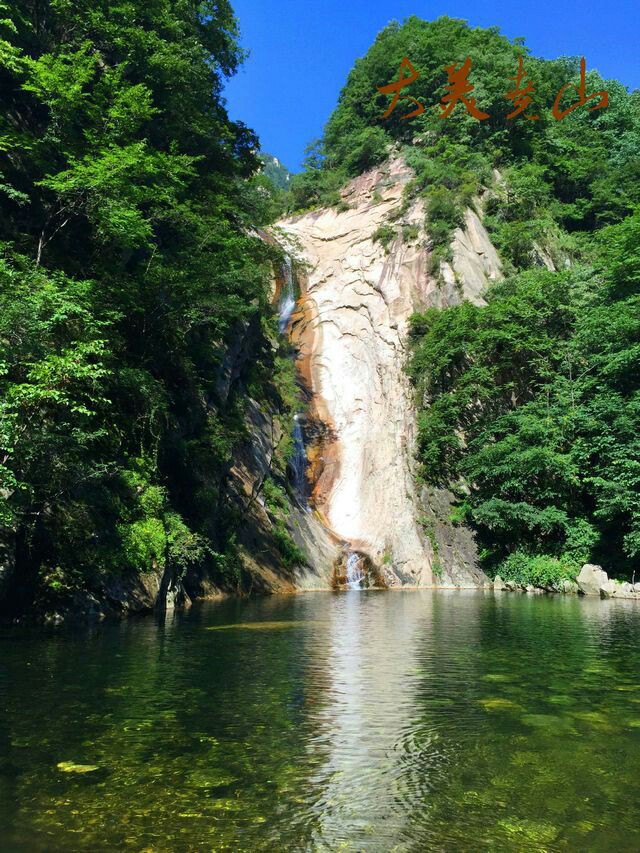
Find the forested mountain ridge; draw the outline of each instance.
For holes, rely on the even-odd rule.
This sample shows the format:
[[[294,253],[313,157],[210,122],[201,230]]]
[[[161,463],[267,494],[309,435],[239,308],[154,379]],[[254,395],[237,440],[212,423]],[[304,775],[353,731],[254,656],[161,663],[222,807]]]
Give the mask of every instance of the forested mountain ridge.
[[[274,156],[270,154],[264,153],[260,155],[263,165],[262,172],[272,183],[276,188],[286,192],[289,187],[291,175],[287,168]]]
[[[347,178],[384,161],[393,150],[416,171],[399,212],[375,235],[386,245],[409,234],[402,217],[414,199],[421,197],[425,205],[430,275],[440,277],[451,256],[451,239],[468,208],[477,208],[502,259],[507,279],[485,293],[486,305],[458,304],[442,311],[432,309],[414,318],[409,373],[414,383],[418,408],[420,476],[429,486],[448,486],[458,497],[451,521],[470,524],[478,533],[483,568],[524,583],[548,584],[573,576],[584,561],[600,561],[610,573],[631,578],[640,556],[640,385],[639,255],[640,239],[640,94],[587,70],[586,93],[608,91],[609,106],[590,112],[590,102],[558,121],[550,112],[558,93],[568,82],[576,85],[564,95],[563,109],[576,100],[580,82],[579,59],[540,60],[530,55],[520,38],[510,42],[495,29],[481,30],[446,17],[430,23],[414,17],[384,29],[365,56],[357,60],[322,139],[309,150],[304,173],[293,178],[289,206],[294,211],[325,205],[346,205],[338,190]],[[445,66],[459,65],[471,58],[470,80],[478,108],[490,117],[477,121],[460,102],[449,118],[441,119],[440,100],[447,91]],[[402,101],[387,118],[382,118],[393,98],[376,90],[398,79],[401,59],[407,57],[421,77],[401,92],[421,100],[426,110],[409,121],[402,118],[414,105]],[[515,105],[506,98],[521,59],[534,89],[532,111],[539,119],[506,118]]]
[[[151,573],[159,584],[177,589],[187,572],[232,589],[244,584],[236,543],[240,510],[227,493],[234,450],[248,440],[245,410],[250,395],[282,420],[283,449],[276,448],[274,464],[284,466],[294,389],[292,362],[277,348],[277,326],[269,303],[274,266],[278,269],[282,253],[255,230],[272,219],[273,190],[260,171],[257,138],[247,127],[228,118],[221,94],[223,83],[242,59],[236,22],[228,2],[18,2],[3,6],[0,24],[0,435],[1,609],[10,616],[32,609],[55,610],[78,597],[104,601],[109,586],[115,610],[125,605],[128,580]]]
[[[592,112],[593,101],[558,121],[551,113],[556,98],[563,85],[580,82],[578,57],[546,61],[530,55],[521,38],[511,42],[496,29],[470,28],[465,22],[445,17],[429,23],[413,16],[401,25],[395,21],[382,31],[366,55],[357,60],[325,129],[324,137],[309,148],[304,172],[293,180],[291,205],[294,209],[339,201],[338,188],[349,178],[387,159],[390,144],[401,150],[417,173],[414,190],[423,192],[436,245],[460,222],[463,208],[481,187],[493,183],[496,166],[503,174],[504,197],[495,200],[501,214],[493,220],[494,238],[507,258],[520,265],[530,243],[546,234],[556,224],[573,235],[615,222],[632,212],[640,201],[640,160],[638,150],[640,127],[640,92],[629,93],[617,80],[604,81],[595,70],[586,70],[586,93],[608,91],[609,106]],[[470,58],[469,82],[474,88],[469,94],[488,119],[476,120],[461,103],[444,119],[440,100],[448,93],[446,68]],[[388,117],[383,117],[393,98],[376,90],[399,79],[401,62],[406,56],[420,76],[401,93],[419,99],[425,107],[423,114],[404,120],[414,104],[400,101]],[[520,85],[533,84],[532,104],[523,115],[507,119],[515,104],[505,96],[513,88],[520,58],[527,76]],[[565,94],[561,106],[571,104],[572,89]],[[536,121],[527,121],[524,115],[535,113]],[[577,240],[569,240],[573,250]]]

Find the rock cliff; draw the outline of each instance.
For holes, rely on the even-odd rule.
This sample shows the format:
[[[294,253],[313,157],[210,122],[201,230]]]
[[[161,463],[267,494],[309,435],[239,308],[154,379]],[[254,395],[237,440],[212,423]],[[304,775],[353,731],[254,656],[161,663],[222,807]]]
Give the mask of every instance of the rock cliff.
[[[447,494],[424,503],[416,492],[413,466],[416,432],[411,390],[404,370],[409,317],[415,310],[430,305],[445,306],[465,298],[479,302],[491,281],[501,277],[500,262],[475,209],[465,212],[465,226],[454,233],[451,262],[442,264],[439,277],[429,274],[429,241],[424,229],[424,211],[420,199],[403,205],[403,189],[413,175],[400,159],[353,180],[343,191],[343,209],[319,209],[279,222],[279,235],[302,264],[301,297],[290,334],[299,351],[299,366],[312,396],[312,416],[324,425],[324,438],[315,465],[313,499],[331,531],[350,549],[366,554],[383,572],[388,585],[476,585],[485,579],[477,567],[471,534],[452,527],[446,518]]]

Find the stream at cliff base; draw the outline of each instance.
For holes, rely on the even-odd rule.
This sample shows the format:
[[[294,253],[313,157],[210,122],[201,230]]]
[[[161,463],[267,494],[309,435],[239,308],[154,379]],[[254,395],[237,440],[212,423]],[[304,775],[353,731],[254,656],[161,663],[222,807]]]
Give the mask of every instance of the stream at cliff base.
[[[4,628],[0,632],[0,851],[285,851],[636,850],[640,848],[640,608],[635,602],[469,592],[349,592],[211,602],[160,621],[150,618],[83,629]]]

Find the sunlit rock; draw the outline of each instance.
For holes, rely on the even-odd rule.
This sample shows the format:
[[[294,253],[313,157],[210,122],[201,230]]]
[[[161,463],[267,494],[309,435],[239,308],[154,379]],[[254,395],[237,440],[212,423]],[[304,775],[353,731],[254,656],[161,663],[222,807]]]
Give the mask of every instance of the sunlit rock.
[[[615,596],[617,592],[618,588],[614,581],[608,580],[601,584],[599,592],[601,598],[611,598]]]
[[[70,761],[63,761],[56,765],[58,770],[62,772],[69,773],[85,774],[94,772],[100,769],[97,765],[80,764]]]
[[[599,566],[588,564],[584,564],[576,580],[581,592],[586,595],[600,595],[600,590],[602,586],[608,583],[608,574]]]
[[[367,554],[377,566],[383,565],[390,584],[474,586],[485,581],[472,558],[465,567],[458,559],[454,575],[438,555],[439,544],[432,525],[428,530],[418,522],[422,512],[413,471],[416,435],[412,390],[405,372],[409,318],[415,310],[430,305],[447,305],[466,297],[478,302],[491,281],[500,276],[500,263],[477,213],[468,210],[464,229],[455,235],[449,288],[428,272],[428,236],[424,230],[425,211],[419,198],[402,208],[403,189],[413,175],[400,159],[354,179],[342,193],[347,209],[319,209],[279,222],[279,233],[306,265],[306,281],[301,281],[302,299],[292,318],[292,339],[299,349],[301,370],[313,392],[315,409],[331,436],[322,453],[322,469],[311,497],[331,530],[354,550]],[[381,225],[395,229],[395,236],[385,244],[375,236]]]

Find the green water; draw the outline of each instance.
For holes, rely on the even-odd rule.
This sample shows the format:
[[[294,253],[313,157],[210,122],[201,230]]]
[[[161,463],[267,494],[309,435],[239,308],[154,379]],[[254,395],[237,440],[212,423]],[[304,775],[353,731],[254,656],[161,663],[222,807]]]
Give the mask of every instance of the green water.
[[[638,850],[640,846],[640,607],[633,602],[593,601],[573,597],[427,592],[313,594],[207,605],[159,623],[150,618],[78,632],[5,629],[0,633],[0,851],[112,850],[161,851],[281,851]]]

